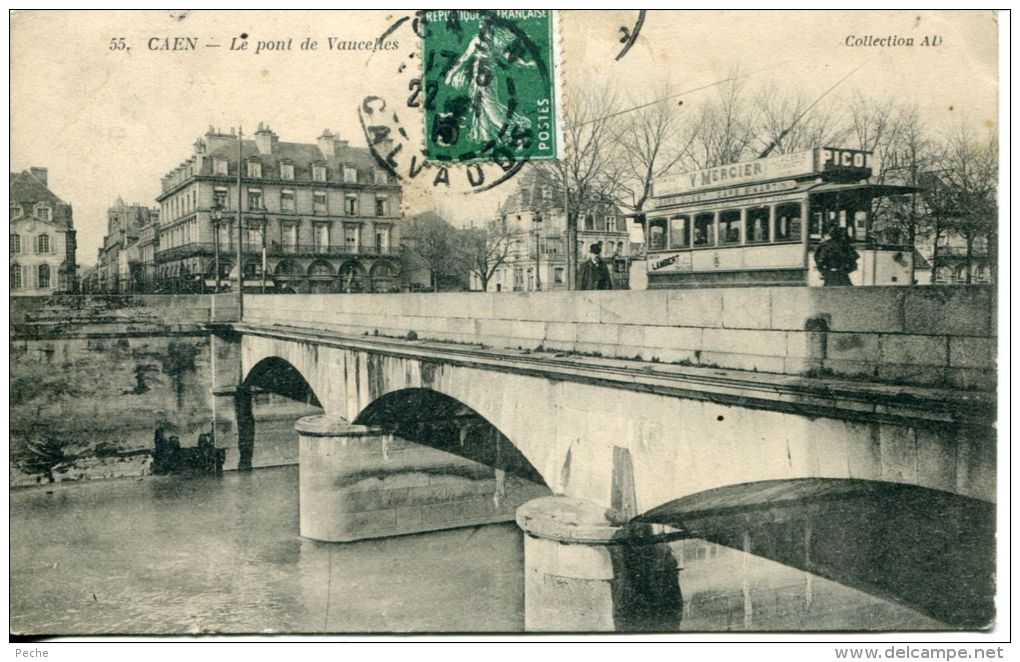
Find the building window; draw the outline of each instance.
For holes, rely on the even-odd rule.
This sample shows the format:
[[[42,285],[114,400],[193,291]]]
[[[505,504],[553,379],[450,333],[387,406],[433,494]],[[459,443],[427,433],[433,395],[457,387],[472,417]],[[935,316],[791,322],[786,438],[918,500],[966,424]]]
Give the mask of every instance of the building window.
[[[39,219],[45,221],[52,221],[52,211],[50,207],[44,204],[36,205],[35,212],[35,216]]]
[[[314,247],[316,252],[320,252],[328,250],[330,242],[329,241],[329,225],[325,223],[316,224],[314,230]]]
[[[46,234],[40,234],[36,240],[36,253],[41,254],[47,254],[51,252],[50,237]]]
[[[660,250],[666,248],[666,218],[654,218],[649,220],[648,250]]]
[[[627,226],[626,217],[620,216],[622,217],[614,217],[616,220],[616,227],[617,231],[622,232],[627,232]]]
[[[313,192],[313,212],[316,214],[324,214],[328,213],[327,202],[327,197],[325,192],[315,191],[317,192]]]
[[[217,205],[222,209],[228,209],[229,205],[228,190],[224,187],[216,187],[214,190],[214,206]]]
[[[251,178],[262,178],[262,164],[257,161],[249,161],[247,164],[247,176]]]
[[[264,209],[261,189],[255,189],[249,188],[247,193],[248,197],[248,210],[262,210]]]
[[[765,243],[770,240],[769,233],[769,219],[770,207],[757,207],[746,210],[746,238],[747,243]]]
[[[12,202],[10,205],[10,219],[12,220],[21,216],[23,212],[21,205],[17,203]]]
[[[221,250],[230,250],[233,245],[233,238],[234,234],[233,229],[233,223],[230,221],[224,221],[219,224],[219,242]]]
[[[690,246],[690,240],[691,220],[689,215],[682,215],[669,219],[669,234],[670,248],[685,248]]]
[[[216,158],[213,163],[214,167],[213,169],[215,175],[221,175],[225,176],[229,174],[228,169],[228,162],[226,159]]]
[[[373,180],[376,185],[383,185],[388,184],[388,175],[387,171],[381,168],[375,168],[373,171]]]
[[[252,248],[256,247],[261,248],[263,241],[263,234],[260,226],[254,226],[250,225],[244,228],[244,246]]]
[[[325,182],[327,179],[326,174],[326,167],[323,165],[312,165],[312,177],[314,181]]]
[[[356,253],[358,249],[358,227],[354,226],[345,226],[344,231],[345,248],[347,252]]]
[[[49,288],[51,280],[50,277],[50,266],[47,264],[40,264],[38,267],[38,288]]]
[[[349,166],[343,166],[343,182],[345,183],[356,184],[358,180],[356,168]]]
[[[782,204],[775,207],[775,241],[799,241],[801,237],[801,204]]]
[[[375,216],[386,216],[387,212],[387,198],[384,196],[377,196],[375,200]]]
[[[554,267],[554,284],[562,284],[564,281],[564,268],[560,267]]]
[[[282,224],[281,231],[281,237],[283,249],[287,251],[293,251],[297,245],[297,233],[298,229],[297,224],[293,223]]]
[[[295,212],[295,193],[291,190],[283,190],[281,193],[281,210],[284,212]]]
[[[20,235],[16,234],[10,234],[10,252],[16,254],[21,252],[21,240]]]
[[[294,180],[294,165],[291,163],[280,163],[280,175],[281,179],[286,180]]]
[[[714,225],[714,214],[710,212],[696,215],[694,221],[694,233],[693,246],[705,246],[714,245],[713,227]]]
[[[19,289],[23,287],[22,276],[22,269],[20,265],[14,264],[10,266],[10,287],[13,289]]]
[[[345,213],[348,215],[357,215],[358,211],[358,203],[357,196],[353,195],[345,195]]]
[[[594,230],[594,217],[591,213],[584,216],[584,229],[590,231]]]
[[[390,227],[377,227],[375,230],[375,248],[378,253],[382,254],[388,251],[390,243]]]

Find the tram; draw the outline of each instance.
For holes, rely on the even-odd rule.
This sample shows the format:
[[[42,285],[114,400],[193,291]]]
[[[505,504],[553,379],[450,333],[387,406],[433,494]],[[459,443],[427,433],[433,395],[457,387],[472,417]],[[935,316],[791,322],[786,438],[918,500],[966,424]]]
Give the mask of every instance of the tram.
[[[875,199],[913,193],[917,188],[872,183],[868,182],[879,171],[873,152],[840,148],[822,147],[664,177],[653,183],[653,210],[646,213],[647,287],[651,289],[738,286],[822,285],[822,281],[813,261],[814,250],[832,224],[844,227],[861,255],[856,272],[849,274],[854,285],[909,285],[913,247],[876,245],[869,235]]]

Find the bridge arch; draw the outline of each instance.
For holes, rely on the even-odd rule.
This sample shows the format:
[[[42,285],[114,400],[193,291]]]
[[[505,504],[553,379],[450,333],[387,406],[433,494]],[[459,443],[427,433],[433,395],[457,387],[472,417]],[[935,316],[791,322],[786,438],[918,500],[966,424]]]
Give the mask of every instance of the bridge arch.
[[[728,485],[688,495],[663,504],[635,517],[620,535],[650,524],[668,526],[675,536],[714,543],[809,573],[876,597],[900,603],[954,628],[983,628],[993,623],[995,612],[995,505],[986,501],[923,486],[877,480],[837,478],[793,478]]]
[[[381,428],[399,437],[430,447],[452,453],[548,487],[548,482],[516,445],[488,420],[466,404],[446,394],[427,388],[411,387],[388,392],[370,403],[356,418],[355,423]]]

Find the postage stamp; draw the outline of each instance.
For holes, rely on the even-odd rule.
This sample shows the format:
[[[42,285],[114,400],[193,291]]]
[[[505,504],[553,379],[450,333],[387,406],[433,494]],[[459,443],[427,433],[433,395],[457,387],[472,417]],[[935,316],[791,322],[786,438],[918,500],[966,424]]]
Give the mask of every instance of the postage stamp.
[[[561,146],[559,132],[560,110],[557,103],[557,69],[555,12],[551,10],[491,10],[465,11],[452,10],[424,12],[422,54],[425,137],[426,150],[429,161],[466,163],[483,161],[555,159],[559,155]]]

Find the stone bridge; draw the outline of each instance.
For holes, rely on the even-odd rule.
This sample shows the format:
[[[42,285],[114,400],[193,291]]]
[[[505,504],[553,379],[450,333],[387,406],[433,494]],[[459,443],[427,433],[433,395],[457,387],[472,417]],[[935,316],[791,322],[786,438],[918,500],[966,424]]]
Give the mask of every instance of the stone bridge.
[[[243,459],[252,457],[251,387],[317,400],[326,414],[301,421],[301,535],[335,542],[513,518],[528,532],[526,620],[528,629],[616,629],[673,601],[676,565],[659,543],[697,533],[707,517],[749,514],[764,504],[774,509],[872,495],[877,485],[893,496],[892,504],[951,497],[968,507],[990,509],[995,497],[995,301],[988,288],[751,288],[688,291],[245,296],[243,316],[230,296],[215,296],[212,325],[216,429],[236,434]],[[875,529],[873,536],[896,536],[894,531]]]

